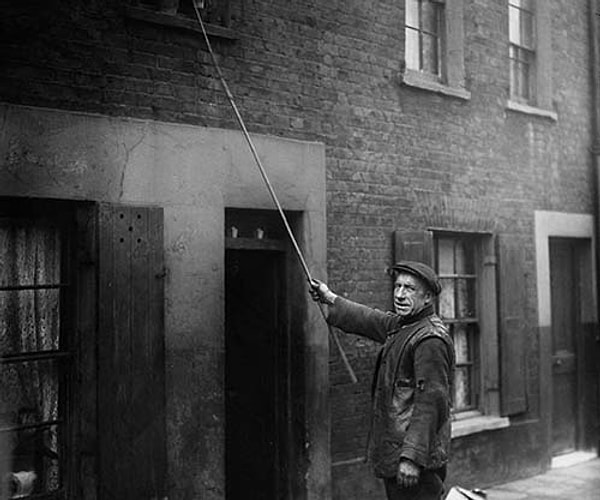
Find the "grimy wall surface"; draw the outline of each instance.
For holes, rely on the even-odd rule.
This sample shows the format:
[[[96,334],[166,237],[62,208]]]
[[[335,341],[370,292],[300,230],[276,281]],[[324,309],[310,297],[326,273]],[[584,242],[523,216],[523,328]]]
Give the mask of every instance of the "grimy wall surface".
[[[390,283],[384,271],[392,260],[392,232],[399,229],[422,229],[436,212],[448,220],[467,221],[474,213],[494,224],[494,230],[520,236],[527,253],[527,333],[528,413],[505,430],[466,436],[454,442],[454,472],[458,479],[488,483],[541,469],[547,456],[539,419],[539,340],[536,328],[536,296],[534,254],[534,210],[592,213],[593,199],[590,160],[590,102],[587,0],[555,0],[551,2],[552,80],[555,120],[508,110],[507,3],[503,0],[464,0],[466,100],[402,86],[404,1],[232,1],[231,27],[238,39],[213,38],[214,48],[250,131],[325,143],[326,164],[328,269],[330,284],[340,293],[377,307],[389,307]],[[32,8],[20,6],[3,18],[1,54],[0,98],[6,102],[224,128],[236,127],[199,33],[136,21],[126,16],[121,2],[100,0],[85,3],[53,0]],[[374,346],[351,336],[343,340],[360,380],[358,387],[350,384],[335,353],[331,356],[331,453],[334,496],[356,490],[357,484],[376,495],[378,486],[369,481],[370,472],[356,461],[363,453],[366,433],[369,383],[376,350]],[[192,459],[197,450],[181,444],[177,459]]]
[[[0,196],[18,196],[80,200],[163,207],[165,220],[165,325],[169,498],[222,498],[224,493],[224,317],[225,211],[226,207],[272,209],[272,202],[255,167],[248,156],[247,147],[240,132],[187,125],[0,104],[1,137],[0,142]],[[322,144],[255,135],[252,139],[275,186],[283,209],[301,212],[304,230],[297,235],[310,267],[325,275],[325,220],[324,157]],[[312,359],[314,363],[305,363],[307,380],[298,382],[309,387],[297,405],[305,408],[296,417],[307,436],[304,487],[307,498],[321,498],[324,487],[329,489],[327,421],[327,331],[317,309],[297,302],[296,307],[305,310],[295,334],[304,335],[296,356]]]

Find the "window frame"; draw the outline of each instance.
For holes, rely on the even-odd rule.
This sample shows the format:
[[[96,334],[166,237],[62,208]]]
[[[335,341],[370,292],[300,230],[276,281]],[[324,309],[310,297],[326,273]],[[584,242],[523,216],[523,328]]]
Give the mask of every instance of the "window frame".
[[[537,42],[535,1],[531,0],[531,9],[515,4],[515,0],[508,0],[509,18],[509,57],[510,63],[509,67],[510,81],[509,91],[511,100],[527,104],[535,103],[537,75],[535,70],[536,66],[536,50]],[[529,46],[524,42],[512,40],[511,25],[511,8],[518,12],[518,38],[523,39],[528,37],[532,40]],[[526,87],[521,81],[517,88],[512,84],[515,80],[514,67],[515,65],[527,67]],[[526,29],[527,23],[524,22],[524,16],[530,16],[531,20],[530,25],[531,32],[524,36],[523,33]]]
[[[551,3],[544,0],[532,0],[531,11],[533,15],[532,26],[532,42],[531,53],[535,55],[530,70],[530,97],[526,99],[512,93],[512,66],[511,49],[512,45],[510,37],[510,10],[513,6],[513,0],[507,0],[506,5],[506,41],[507,81],[507,109],[524,114],[546,118],[556,121],[558,117],[554,109],[552,97],[553,90],[552,79],[553,75],[552,68],[552,50],[551,29],[552,25],[551,12]]]
[[[444,30],[443,28],[445,16],[444,9],[444,3],[433,0],[406,0],[406,2],[412,1],[416,2],[417,12],[417,26],[411,26],[405,18],[405,43],[408,48],[408,33],[416,33],[417,43],[417,56],[418,63],[416,68],[409,67],[409,57],[406,58],[407,64],[407,69],[414,71],[418,71],[433,77],[441,79],[443,74],[442,69],[442,51],[444,44]],[[428,71],[425,66],[429,66],[424,64],[425,54],[424,42],[425,37],[429,37],[436,43],[432,43],[432,47],[435,47],[435,60],[436,72]],[[423,5],[425,1],[431,3],[434,10],[435,18],[434,22],[435,26],[435,31],[429,31],[425,25],[423,18],[424,14],[424,10]],[[408,7],[406,11],[408,16]]]
[[[30,425],[7,425],[3,423],[1,432],[13,432],[25,429],[48,429],[56,426],[58,435],[59,469],[59,488],[51,492],[40,492],[35,494],[35,498],[46,499],[55,499],[70,498],[74,487],[73,478],[76,467],[73,454],[77,424],[74,412],[77,407],[73,372],[77,355],[74,349],[76,342],[73,336],[76,330],[77,312],[76,305],[77,289],[77,279],[74,241],[75,221],[75,207],[62,202],[47,200],[18,200],[3,197],[0,201],[0,217],[34,224],[38,222],[55,224],[59,228],[61,252],[61,270],[58,283],[36,285],[0,286],[0,291],[48,289],[55,288],[60,289],[59,306],[59,342],[58,349],[0,354],[0,363],[12,365],[47,361],[56,363],[56,371],[58,379],[58,418],[54,420],[42,420],[38,423]]]
[[[475,261],[473,269],[477,284],[475,294],[478,328],[476,349],[479,355],[478,369],[475,370],[476,378],[472,384],[478,389],[477,402],[473,408],[452,414],[457,426],[453,426],[453,437],[491,428],[508,426],[508,420],[500,417],[500,379],[499,375],[500,363],[498,348],[498,316],[496,282],[496,239],[493,233],[458,231],[443,229],[432,229],[433,237],[433,264],[437,272],[439,265],[438,242],[440,238],[462,239],[472,245]]]
[[[406,35],[408,27],[406,18],[407,14],[406,3],[405,7],[403,25],[404,61],[402,75],[402,83],[407,86],[437,93],[466,100],[470,99],[471,95],[465,87],[464,48],[464,15],[463,0],[431,0],[433,3],[442,4],[440,26],[440,45],[439,58],[440,74],[436,75],[413,69],[408,68],[406,62]]]

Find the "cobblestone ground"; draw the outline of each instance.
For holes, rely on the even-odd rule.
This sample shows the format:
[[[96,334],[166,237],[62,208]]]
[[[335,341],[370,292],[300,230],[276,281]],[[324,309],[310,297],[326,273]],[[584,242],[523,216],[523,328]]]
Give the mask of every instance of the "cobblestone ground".
[[[574,465],[551,469],[544,474],[500,485],[487,489],[487,500],[545,500],[549,499],[572,500],[600,500],[600,458],[596,458]]]

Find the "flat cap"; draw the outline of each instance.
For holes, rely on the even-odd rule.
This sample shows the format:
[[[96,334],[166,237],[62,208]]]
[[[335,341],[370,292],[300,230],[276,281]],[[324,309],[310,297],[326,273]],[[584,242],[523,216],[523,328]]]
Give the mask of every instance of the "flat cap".
[[[435,296],[439,295],[442,289],[441,284],[437,275],[433,269],[424,263],[415,261],[400,261],[392,266],[391,270],[396,273],[401,272],[405,272],[413,275],[421,279],[428,287]]]

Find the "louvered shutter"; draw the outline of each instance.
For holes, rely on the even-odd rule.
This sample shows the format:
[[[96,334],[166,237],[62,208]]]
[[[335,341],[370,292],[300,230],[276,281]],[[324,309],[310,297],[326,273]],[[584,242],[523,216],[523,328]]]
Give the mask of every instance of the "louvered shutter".
[[[100,499],[162,498],[165,494],[166,454],[165,422],[164,331],[163,322],[163,214],[160,208],[121,206],[102,204],[98,207],[98,404]]]
[[[526,331],[525,327],[526,289],[526,282],[524,270],[524,247],[516,237],[508,235],[501,235],[498,239],[498,272],[500,321],[501,395],[501,409],[502,415],[512,415],[526,411],[526,378],[525,361]]]

